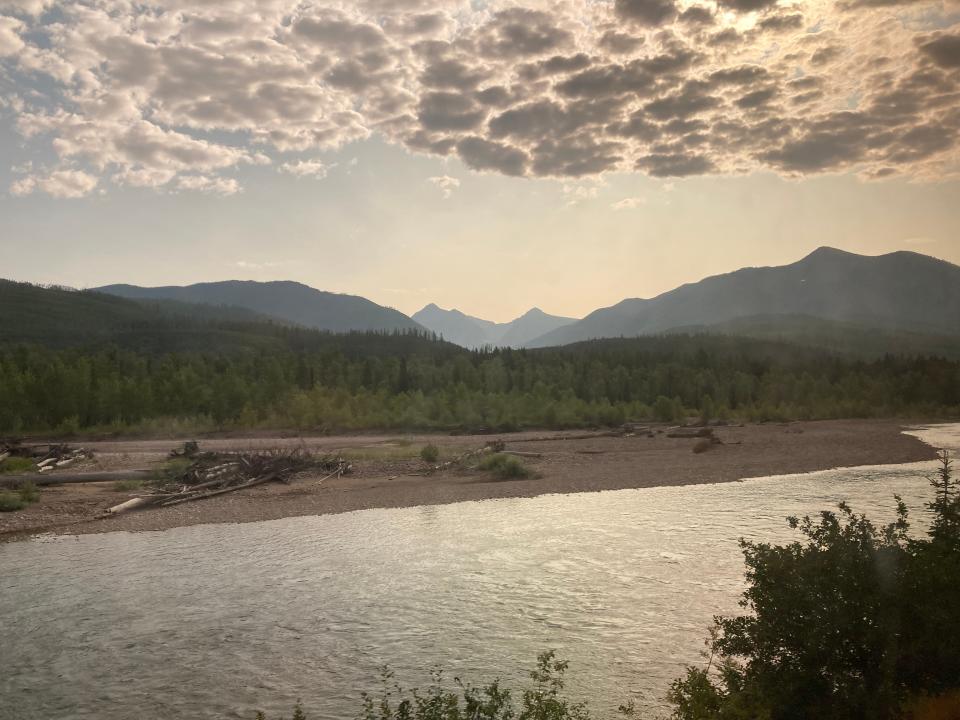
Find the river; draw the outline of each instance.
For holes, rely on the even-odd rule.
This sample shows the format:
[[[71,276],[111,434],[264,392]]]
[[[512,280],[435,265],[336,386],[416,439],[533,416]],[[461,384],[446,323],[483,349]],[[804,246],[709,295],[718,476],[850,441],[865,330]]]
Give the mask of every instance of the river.
[[[744,576],[738,537],[781,542],[799,537],[785,525],[785,517],[833,508],[840,499],[884,523],[893,517],[893,493],[900,493],[920,524],[933,462],[908,465],[861,467],[720,484],[615,491],[380,510],[232,525],[202,525],[157,532],[50,537],[0,545],[0,716],[3,720],[223,718],[252,718],[256,710],[288,715],[294,700],[301,698],[310,718],[353,718],[360,710],[359,691],[378,689],[379,668],[387,664],[406,687],[425,683],[434,664],[477,684],[500,677],[508,685],[517,685],[542,649],[553,648],[570,661],[567,689],[600,716],[612,716],[618,704],[632,698],[643,708],[660,709],[668,683],[698,658],[713,615],[736,612]],[[922,429],[915,433],[938,447],[960,448],[960,424]]]

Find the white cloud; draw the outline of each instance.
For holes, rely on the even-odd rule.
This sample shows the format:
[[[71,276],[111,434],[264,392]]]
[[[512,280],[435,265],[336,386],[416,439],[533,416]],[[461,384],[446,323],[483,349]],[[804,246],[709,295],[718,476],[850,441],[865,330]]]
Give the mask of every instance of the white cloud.
[[[0,16],[0,57],[9,56],[19,52],[24,47],[24,43],[19,34],[24,25],[21,21],[15,18],[11,17]]]
[[[194,175],[184,175],[177,179],[176,188],[179,190],[194,191],[225,196],[235,194],[241,191],[241,187],[236,179],[216,176]]]
[[[627,197],[629,198],[624,198],[611,204],[611,208],[615,210],[622,210],[633,209],[644,206],[647,201],[645,197]]]
[[[12,183],[10,190],[11,194],[17,196],[23,196],[38,192],[42,192],[57,198],[78,198],[88,195],[98,184],[98,179],[94,176],[79,170],[62,169],[54,171],[46,175],[29,175]]]
[[[295,163],[286,163],[281,165],[279,169],[282,172],[294,175],[301,178],[308,177],[315,179],[324,179],[333,165],[327,165],[318,160],[302,160]]]
[[[443,175],[445,176],[436,176],[428,178],[428,182],[432,183],[442,191],[442,195],[444,199],[450,198],[454,190],[460,187],[460,180],[454,177]]]

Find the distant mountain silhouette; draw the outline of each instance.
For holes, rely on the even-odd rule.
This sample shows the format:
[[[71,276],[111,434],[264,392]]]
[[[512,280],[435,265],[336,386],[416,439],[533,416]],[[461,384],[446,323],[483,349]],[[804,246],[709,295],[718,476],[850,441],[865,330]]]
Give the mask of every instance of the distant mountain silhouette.
[[[537,308],[533,308],[523,315],[507,323],[497,323],[467,315],[455,309],[445,310],[432,303],[411,316],[415,321],[449,341],[467,348],[478,348],[486,346],[512,347],[516,348],[523,347],[531,340],[553,330],[576,321],[574,319],[550,315]]]
[[[535,307],[520,317],[507,324],[507,328],[500,338],[498,344],[505,347],[526,347],[532,340],[552,331],[569,325],[578,321],[572,318],[550,315]]]
[[[743,269],[682,286],[651,299],[627,299],[611,307],[597,310],[579,321],[544,334],[528,343],[531,348],[560,345],[597,338],[644,335],[691,327],[705,328],[755,316],[798,316],[850,323],[866,327],[951,335],[960,334],[960,266],[917,253],[902,251],[879,256],[863,256],[823,246],[798,262],[786,266]]]
[[[423,329],[418,324],[399,311],[379,305],[362,297],[321,291],[293,281],[278,281],[264,282],[232,281],[202,283],[186,286],[144,287],[121,284],[99,287],[95,291],[132,299],[169,299],[185,302],[242,307],[273,318],[305,327],[334,332],[409,329]]]

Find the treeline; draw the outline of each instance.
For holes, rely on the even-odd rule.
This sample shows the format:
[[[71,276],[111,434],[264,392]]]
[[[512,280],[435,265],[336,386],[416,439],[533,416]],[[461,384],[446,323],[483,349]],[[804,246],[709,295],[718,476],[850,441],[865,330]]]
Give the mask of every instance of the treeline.
[[[949,416],[960,414],[960,362],[934,358],[887,357],[867,363],[780,343],[718,336],[673,336],[597,342],[547,350],[470,352],[416,335],[359,334],[328,337],[323,346],[308,333],[299,349],[286,338],[284,347],[234,352],[147,352],[111,346],[105,349],[56,349],[24,345],[0,349],[0,432],[72,432],[82,430],[168,429],[178,424],[184,429],[288,427],[326,431],[368,429],[497,429],[615,425],[628,420],[652,419],[674,421],[690,415],[750,420],[894,416]]]

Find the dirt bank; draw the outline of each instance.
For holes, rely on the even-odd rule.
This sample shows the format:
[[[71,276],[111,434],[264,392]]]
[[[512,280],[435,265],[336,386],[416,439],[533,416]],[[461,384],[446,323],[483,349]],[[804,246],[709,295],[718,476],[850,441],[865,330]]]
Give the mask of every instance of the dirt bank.
[[[847,466],[903,463],[935,458],[935,450],[914,437],[902,434],[903,425],[892,421],[822,421],[716,428],[716,435],[724,442],[703,453],[693,453],[694,440],[667,437],[665,433],[619,437],[599,436],[583,437],[583,433],[527,432],[501,436],[356,436],[289,438],[235,438],[201,441],[207,450],[237,450],[304,445],[314,451],[342,454],[355,464],[353,474],[318,484],[319,476],[302,475],[288,485],[270,484],[201,501],[105,519],[94,519],[102,510],[132,497],[137,491],[119,489],[115,482],[44,487],[40,501],[19,512],[0,514],[0,538],[14,538],[44,531],[68,534],[165,529],[203,523],[244,522],[381,507],[400,507],[495,498],[730,481],[759,476],[804,472]],[[541,454],[525,460],[539,476],[533,479],[502,481],[478,471],[454,470],[429,476],[415,475],[426,467],[417,454],[427,441],[438,445],[444,458],[500,438],[510,450]],[[180,439],[83,443],[97,454],[87,469],[124,470],[160,464]]]

